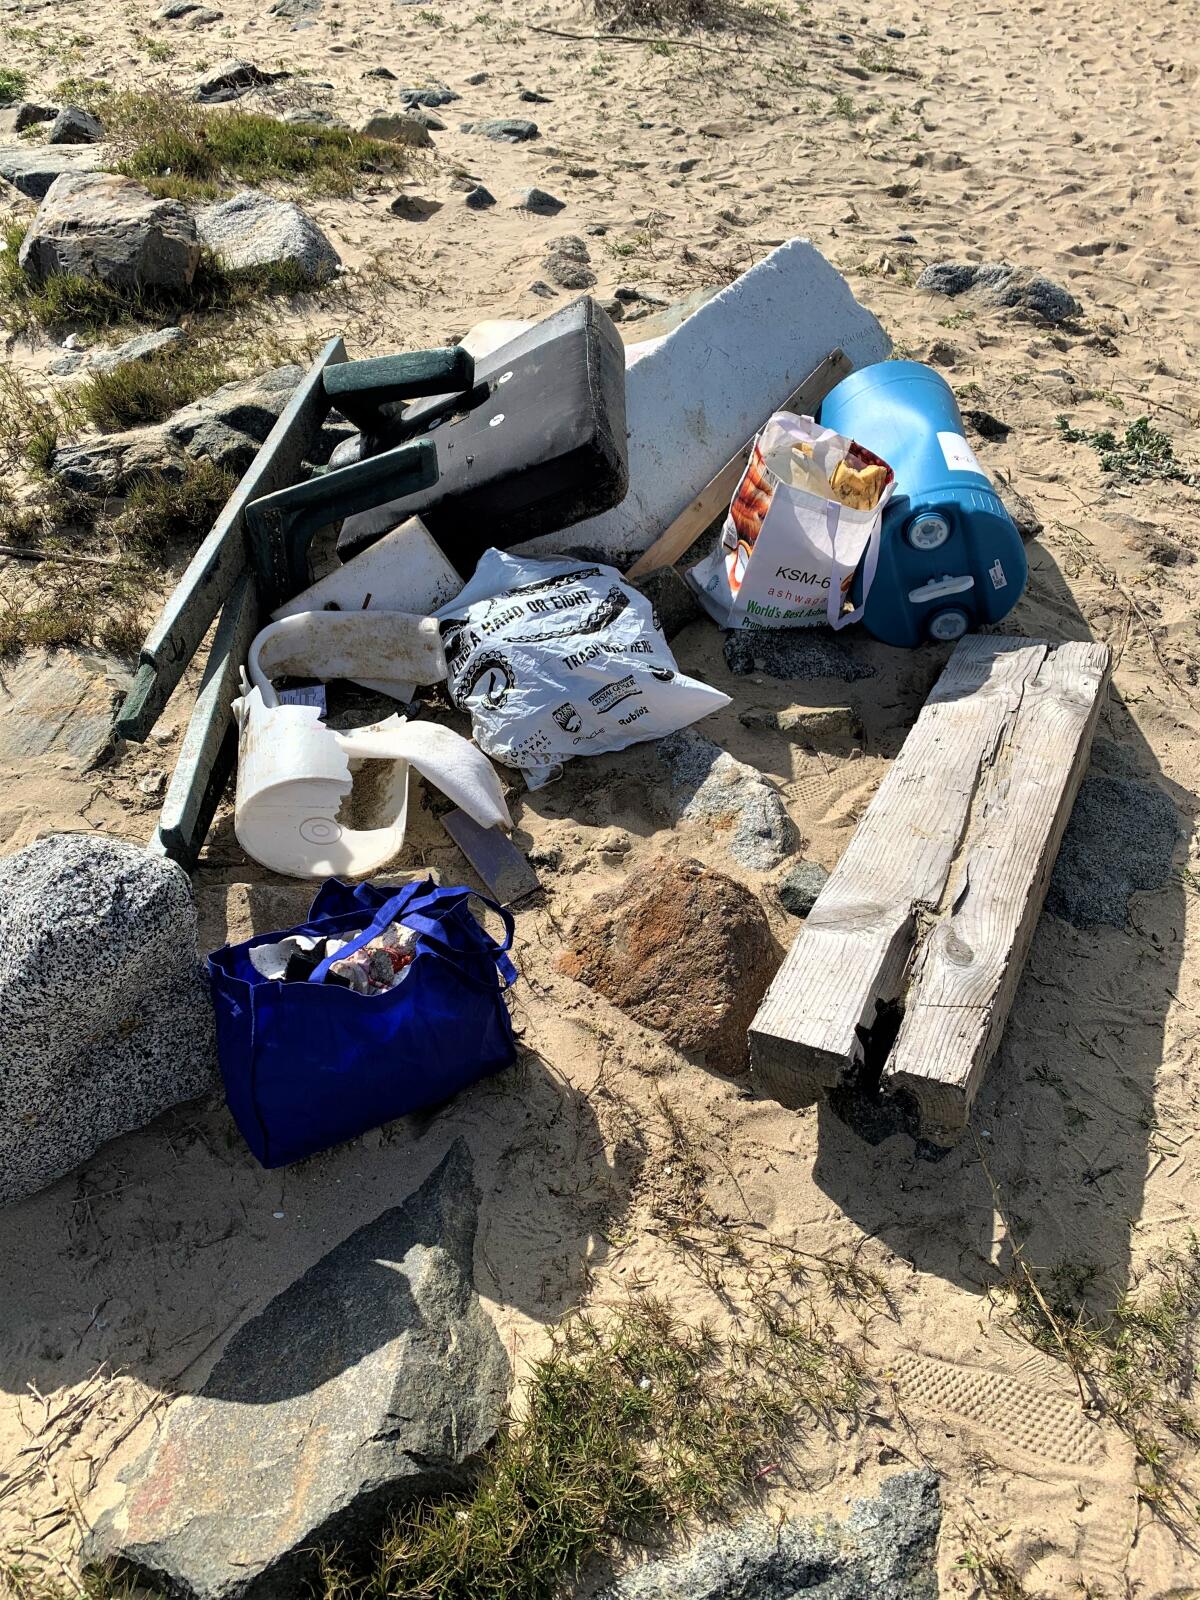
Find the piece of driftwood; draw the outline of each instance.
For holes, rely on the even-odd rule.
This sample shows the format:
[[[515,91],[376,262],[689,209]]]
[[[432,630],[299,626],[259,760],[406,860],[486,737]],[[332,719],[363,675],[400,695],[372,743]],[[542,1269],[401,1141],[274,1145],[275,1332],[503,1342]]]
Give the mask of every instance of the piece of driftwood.
[[[660,536],[627,570],[626,578],[634,579],[677,562],[716,518],[728,509],[743,473],[753,442],[751,438],[719,471]],[[831,352],[776,409],[811,415],[834,386],[854,369],[849,359],[839,347]]]
[[[764,998],[750,1030],[752,1069],[759,1090],[792,1106],[805,1105],[854,1078],[864,1059],[864,1037],[884,1005],[902,1004],[904,1018],[879,1082],[882,1093],[900,1098],[909,1126],[934,1143],[950,1143],[965,1127],[971,1104],[1006,1022],[1066,824],[1083,774],[1110,670],[1109,649],[1098,643],[1051,644],[1010,637],[970,636],[959,644]]]

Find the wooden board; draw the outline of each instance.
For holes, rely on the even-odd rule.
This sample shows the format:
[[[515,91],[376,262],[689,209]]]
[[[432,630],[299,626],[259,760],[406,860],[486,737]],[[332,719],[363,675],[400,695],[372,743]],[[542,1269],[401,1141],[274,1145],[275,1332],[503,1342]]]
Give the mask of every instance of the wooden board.
[[[885,1088],[910,1093],[932,1136],[965,1123],[966,1111],[1004,1024],[1062,833],[1084,768],[1108,673],[1107,647],[1081,644],[1050,645],[1018,638],[971,636],[959,644],[774,980],[750,1028],[752,1071],[759,1090],[792,1106],[808,1104],[852,1074],[863,1059],[862,1032],[874,1024],[880,1005],[903,998],[910,965],[921,984],[912,992],[913,1016],[885,1070]],[[956,991],[962,1037],[954,1051],[943,1041],[944,1069],[921,1072],[930,1009],[940,1004],[938,985],[974,939],[971,967],[980,980]],[[1004,914],[990,916],[977,889],[983,883],[1009,896]],[[970,905],[970,914],[955,928],[954,917]]]
[[[677,562],[716,518],[728,510],[742,475],[753,441],[752,437],[710,481],[651,546],[627,570],[625,576],[634,579]],[[849,359],[838,347],[775,409],[811,415],[834,386],[854,369]]]
[[[971,829],[935,921],[921,943],[906,990],[904,1020],[883,1072],[883,1090],[910,1096],[925,1136],[944,1143],[960,1134],[987,1065],[999,1043],[1044,901],[1053,866],[1086,766],[1109,675],[1109,650],[1101,644],[1067,643],[1050,653],[1033,679],[1024,684],[1021,703],[992,759],[983,768]]]

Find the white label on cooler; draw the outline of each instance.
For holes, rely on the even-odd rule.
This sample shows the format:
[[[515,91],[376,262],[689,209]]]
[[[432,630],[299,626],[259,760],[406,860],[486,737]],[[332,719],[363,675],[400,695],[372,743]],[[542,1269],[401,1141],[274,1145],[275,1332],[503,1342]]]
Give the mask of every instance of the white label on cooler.
[[[989,570],[990,575],[994,588],[998,590],[1007,586],[1007,579],[1001,562],[997,558]]]
[[[982,469],[971,447],[962,435],[952,432],[939,432],[937,436],[948,468],[952,471],[965,471],[982,475]]]

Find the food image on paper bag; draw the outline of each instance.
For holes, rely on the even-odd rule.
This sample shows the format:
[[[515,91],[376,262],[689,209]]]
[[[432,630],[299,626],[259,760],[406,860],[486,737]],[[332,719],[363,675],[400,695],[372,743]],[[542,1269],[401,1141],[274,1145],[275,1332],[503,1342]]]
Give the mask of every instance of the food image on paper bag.
[[[891,468],[866,448],[807,419],[776,412],[758,436],[730,508],[719,547],[687,575],[709,613],[726,627],[844,625],[844,607],[859,561],[878,535],[883,506],[895,485]],[[769,536],[770,552],[763,553],[764,529]]]
[[[728,696],[679,672],[648,598],[626,585],[616,569],[599,563],[560,559],[541,562],[493,549],[485,552],[465,589],[437,613],[446,655],[449,693],[455,705],[471,711],[474,740],[491,757],[524,771],[530,787],[536,789],[557,776],[563,762],[575,755],[609,752],[675,731],[729,703]]]

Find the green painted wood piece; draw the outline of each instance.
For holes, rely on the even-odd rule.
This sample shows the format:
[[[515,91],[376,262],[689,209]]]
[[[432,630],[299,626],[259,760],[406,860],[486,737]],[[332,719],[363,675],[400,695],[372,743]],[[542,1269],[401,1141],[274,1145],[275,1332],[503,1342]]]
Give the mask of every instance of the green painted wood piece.
[[[163,804],[154,841],[157,848],[189,871],[195,864],[237,755],[237,732],[230,707],[240,688],[240,670],[258,628],[259,613],[253,577],[245,572],[222,609],[195,704]]]
[[[332,404],[363,432],[377,432],[388,423],[381,406],[425,396],[469,390],[474,383],[474,359],[463,347],[447,347],[356,361],[348,361],[327,369],[324,375],[325,393]]]
[[[427,488],[438,480],[437,449],[431,440],[423,439],[329,472],[257,500],[246,508],[247,553],[257,580],[262,612],[267,615],[310,584],[309,549],[316,532],[333,522]]]
[[[187,568],[142,647],[140,664],[132,689],[117,715],[115,733],[140,743],[150,732],[217,614],[231,594],[246,566],[245,511],[248,503],[294,482],[312,448],[329,408],[322,378],[327,368],[346,361],[345,345],[340,337],[329,340],[314,362]]]

